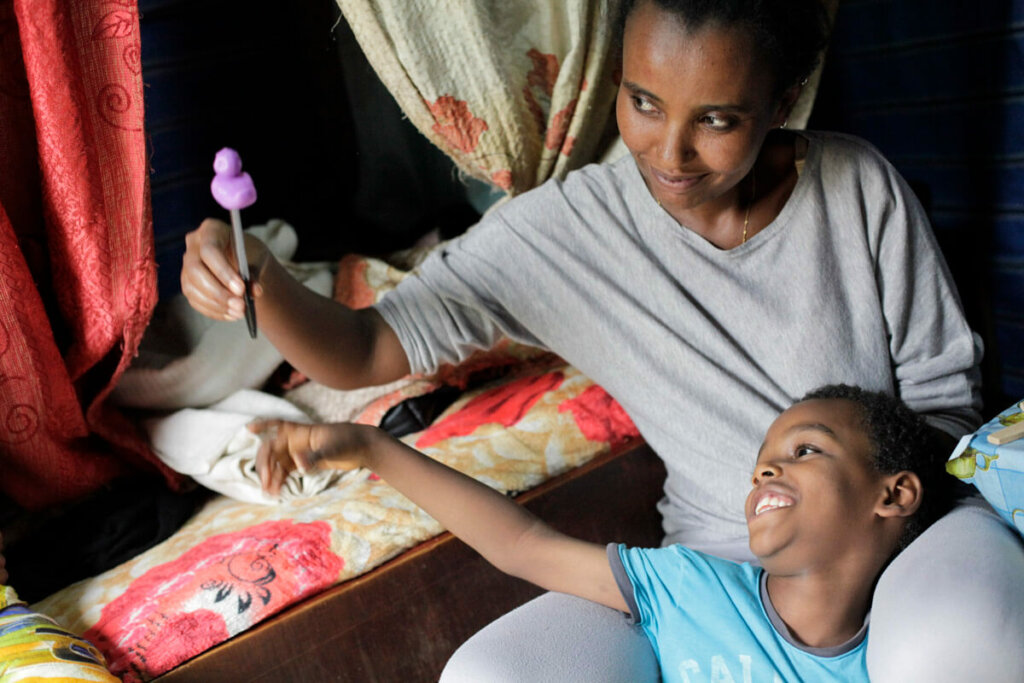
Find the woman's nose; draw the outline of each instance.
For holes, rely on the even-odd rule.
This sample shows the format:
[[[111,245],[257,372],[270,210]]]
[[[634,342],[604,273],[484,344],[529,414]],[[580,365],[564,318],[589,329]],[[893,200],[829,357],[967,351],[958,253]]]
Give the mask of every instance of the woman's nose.
[[[772,464],[764,464],[757,467],[752,478],[752,484],[756,486],[762,482],[763,480],[778,477],[781,473],[781,469],[778,465]]]
[[[692,159],[696,153],[693,143],[692,129],[684,125],[670,126],[666,131],[660,145],[660,156],[667,169],[674,170]]]

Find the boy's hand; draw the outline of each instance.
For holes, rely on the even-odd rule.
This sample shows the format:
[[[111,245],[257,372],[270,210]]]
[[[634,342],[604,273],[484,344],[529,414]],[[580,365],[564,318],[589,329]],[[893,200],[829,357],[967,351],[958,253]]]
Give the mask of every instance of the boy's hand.
[[[256,459],[256,468],[264,491],[273,496],[279,495],[280,489],[290,472],[297,469],[302,473],[310,472],[322,467],[344,470],[365,467],[373,442],[381,433],[376,427],[347,423],[317,424],[307,424],[276,420],[266,420],[253,423],[248,426],[249,430],[263,437]]]
[[[205,219],[198,229],[186,234],[186,251],[183,258],[181,277],[181,288],[192,307],[207,317],[219,320],[238,320],[244,317],[244,284],[238,270],[231,242],[231,227],[226,223],[216,219]],[[270,255],[269,251],[261,241],[251,236],[247,236],[245,245],[253,282],[251,295],[257,299],[263,292],[258,279]]]

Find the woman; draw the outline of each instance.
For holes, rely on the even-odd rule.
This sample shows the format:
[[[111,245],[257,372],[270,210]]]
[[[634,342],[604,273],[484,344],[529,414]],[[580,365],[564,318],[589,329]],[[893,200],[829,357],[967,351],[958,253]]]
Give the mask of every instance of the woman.
[[[979,351],[921,208],[899,175],[867,144],[845,136],[784,131],[786,116],[825,39],[823,12],[816,2],[640,0],[624,3],[622,80],[616,109],[620,132],[632,156],[613,164],[589,166],[508,203],[422,265],[418,273],[371,310],[354,312],[305,292],[255,241],[247,244],[258,274],[257,307],[262,329],[288,360],[319,382],[343,388],[377,384],[461,358],[503,335],[553,350],[605,387],[621,403],[668,469],[662,511],[666,539],[732,559],[751,560],[741,510],[761,436],[776,414],[815,385],[842,382],[896,394],[952,439],[977,425]],[[1004,587],[1024,577],[1024,552],[991,514],[966,509],[945,519],[901,555],[879,582],[888,600],[875,603],[868,657],[874,680],[927,678],[956,669],[948,655],[960,632],[941,633],[920,618],[926,605],[948,616],[977,601],[1005,602]],[[552,593],[500,620],[463,646],[446,671],[446,680],[638,680],[657,675],[651,654],[617,616]],[[198,310],[217,319],[238,319],[242,314],[242,285],[231,262],[226,225],[210,220],[189,236],[182,277],[183,291]],[[950,570],[958,548],[971,545],[981,573],[995,552],[1005,575],[965,585]],[[981,619],[974,626],[1021,662],[1022,603],[1009,640]],[[290,466],[276,461],[262,464],[270,488],[278,485]],[[1006,668],[988,657],[970,665]],[[934,643],[913,642],[926,631]]]

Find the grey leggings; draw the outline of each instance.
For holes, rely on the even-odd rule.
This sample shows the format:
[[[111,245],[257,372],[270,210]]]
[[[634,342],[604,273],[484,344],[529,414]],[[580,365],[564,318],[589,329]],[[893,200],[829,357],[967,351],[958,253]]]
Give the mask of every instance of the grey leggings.
[[[881,576],[873,600],[867,655],[870,678],[875,683],[918,681],[984,681],[988,683],[1024,681],[1024,542],[983,504],[964,504],[935,524],[898,556]],[[550,592],[505,615],[477,633],[454,654],[441,676],[441,683],[520,682],[652,683],[659,680],[658,664],[644,634],[627,624],[621,613],[572,596]]]

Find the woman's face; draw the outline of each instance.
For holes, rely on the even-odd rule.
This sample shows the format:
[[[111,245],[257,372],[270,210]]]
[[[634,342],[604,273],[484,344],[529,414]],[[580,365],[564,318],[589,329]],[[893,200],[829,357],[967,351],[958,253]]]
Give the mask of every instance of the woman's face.
[[[707,26],[690,33],[677,17],[649,1],[641,0],[629,16],[624,34],[622,79],[617,100],[617,119],[622,140],[630,150],[651,193],[666,210],[682,222],[691,211],[714,211],[736,206],[740,199],[734,189],[752,168],[768,130],[783,124],[792,97],[784,97],[785,104],[773,97],[774,76],[760,64],[743,31]]]

